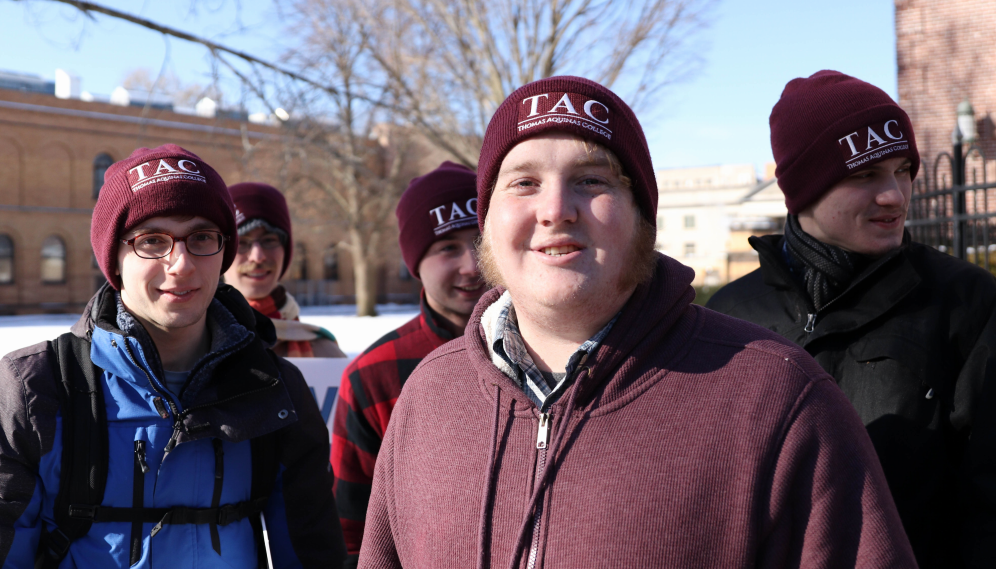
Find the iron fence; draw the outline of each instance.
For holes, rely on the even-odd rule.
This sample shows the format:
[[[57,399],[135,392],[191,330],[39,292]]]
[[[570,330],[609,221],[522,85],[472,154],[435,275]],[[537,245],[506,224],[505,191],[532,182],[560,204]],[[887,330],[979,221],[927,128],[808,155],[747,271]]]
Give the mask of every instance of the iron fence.
[[[915,182],[906,224],[914,240],[981,266],[996,274],[996,162],[987,158],[980,147],[972,145],[965,152],[960,141],[955,141],[951,152],[943,152],[934,159],[932,164],[922,163],[920,172]]]

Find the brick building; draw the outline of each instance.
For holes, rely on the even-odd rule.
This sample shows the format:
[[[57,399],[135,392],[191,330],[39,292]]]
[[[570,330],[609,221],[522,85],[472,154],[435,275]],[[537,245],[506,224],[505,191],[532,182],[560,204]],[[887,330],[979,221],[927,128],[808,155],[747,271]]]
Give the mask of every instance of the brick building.
[[[996,66],[996,3],[992,0],[895,0],[899,102],[910,116],[916,131],[917,143],[923,163],[933,175],[935,156],[951,149],[951,135],[957,120],[957,108],[962,101],[968,100],[974,108],[978,143],[989,158],[996,158],[996,134],[993,129],[996,116],[996,76],[992,71]],[[947,169],[947,163],[940,167],[942,175]]]
[[[0,72],[0,313],[54,312],[79,311],[103,280],[92,253],[89,240],[90,219],[106,168],[138,147],[176,143],[198,154],[214,167],[229,184],[251,180],[274,183],[277,167],[265,150],[247,154],[243,145],[280,137],[278,127],[253,123],[236,113],[201,116],[174,111],[170,105],[115,104],[56,95],[55,85],[35,77]],[[353,302],[352,268],[348,255],[335,248],[344,231],[333,223],[297,222],[300,205],[291,200],[292,215],[295,219],[295,261],[288,275],[288,288],[311,296],[308,301]],[[402,271],[395,229],[383,237],[383,265],[378,268],[378,300],[410,301],[415,299],[420,285]]]

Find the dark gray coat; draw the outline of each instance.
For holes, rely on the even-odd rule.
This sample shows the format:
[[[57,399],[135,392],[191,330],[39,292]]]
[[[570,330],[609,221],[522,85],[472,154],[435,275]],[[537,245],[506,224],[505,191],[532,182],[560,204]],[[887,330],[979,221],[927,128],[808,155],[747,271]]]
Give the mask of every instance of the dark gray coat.
[[[904,525],[921,567],[996,567],[996,351],[996,279],[986,271],[915,242],[885,262],[868,267],[842,295],[816,314],[802,287],[785,262],[781,235],[750,239],[760,256],[761,268],[719,290],[710,300],[707,307],[766,327],[805,348],[836,381],[857,410],[875,445]]]

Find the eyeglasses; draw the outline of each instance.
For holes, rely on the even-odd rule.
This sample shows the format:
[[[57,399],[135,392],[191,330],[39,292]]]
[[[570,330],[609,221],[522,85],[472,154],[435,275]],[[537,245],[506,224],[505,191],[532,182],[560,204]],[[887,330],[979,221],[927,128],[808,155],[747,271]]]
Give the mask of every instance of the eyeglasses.
[[[175,242],[183,242],[190,254],[197,256],[209,256],[214,255],[222,251],[225,242],[230,238],[215,230],[199,230],[182,237],[178,237],[165,233],[154,233],[142,234],[121,242],[131,246],[138,256],[145,259],[156,259],[168,256],[172,252]]]
[[[283,244],[279,236],[270,234],[257,239],[239,239],[238,246],[238,252],[242,254],[246,254],[250,253],[254,245],[258,243],[261,248],[265,250],[273,250],[283,246]]]

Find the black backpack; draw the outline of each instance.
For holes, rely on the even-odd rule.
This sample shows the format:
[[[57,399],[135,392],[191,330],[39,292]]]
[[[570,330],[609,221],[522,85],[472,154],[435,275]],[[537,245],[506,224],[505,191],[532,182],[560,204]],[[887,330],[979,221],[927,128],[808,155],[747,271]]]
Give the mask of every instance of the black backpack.
[[[221,440],[213,439],[216,461],[214,494],[211,508],[152,508],[136,507],[126,508],[101,506],[106,483],[108,466],[108,434],[106,413],[100,379],[103,372],[92,363],[90,356],[91,341],[67,332],[50,343],[60,394],[60,406],[63,418],[62,451],[60,484],[54,507],[55,528],[49,532],[44,525],[34,569],[55,569],[66,556],[73,541],[87,534],[94,522],[132,522],[130,564],[135,564],[142,555],[143,523],[156,523],[152,531],[152,537],[166,524],[210,524],[213,549],[220,554],[221,546],[217,528],[248,517],[256,536],[259,567],[268,567],[259,513],[263,511],[274,486],[277,473],[275,438],[272,433],[251,440],[252,470],[251,499],[234,504],[219,505],[223,481],[223,458]],[[134,505],[144,501],[144,475],[149,469],[144,456],[144,441],[136,441]]]

